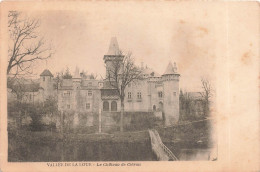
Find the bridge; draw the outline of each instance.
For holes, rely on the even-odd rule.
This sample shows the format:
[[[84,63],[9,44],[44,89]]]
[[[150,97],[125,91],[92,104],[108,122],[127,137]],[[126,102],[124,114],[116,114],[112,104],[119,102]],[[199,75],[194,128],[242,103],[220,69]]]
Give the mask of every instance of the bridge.
[[[156,154],[158,160],[161,161],[178,161],[178,158],[165,146],[161,140],[161,139],[157,130],[153,129],[152,130],[148,130],[149,132],[150,137],[151,141],[151,144],[153,152]]]

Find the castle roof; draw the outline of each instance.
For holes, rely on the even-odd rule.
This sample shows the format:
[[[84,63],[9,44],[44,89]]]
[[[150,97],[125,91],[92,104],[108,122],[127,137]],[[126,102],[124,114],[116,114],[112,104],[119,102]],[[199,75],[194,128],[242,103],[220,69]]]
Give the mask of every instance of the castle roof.
[[[33,83],[31,84],[27,84],[24,86],[24,90],[22,91],[29,92],[35,92],[40,91],[38,90],[43,88],[39,86],[41,85],[38,83]]]
[[[120,52],[119,47],[117,40],[117,38],[116,37],[112,37],[110,43],[108,51],[106,55],[119,55]]]
[[[109,100],[114,99],[119,99],[119,96],[117,90],[113,89],[102,89],[101,92],[101,99],[111,99]]]
[[[73,85],[72,79],[63,79],[62,84],[63,87],[72,87]]]
[[[148,76],[149,77],[161,77],[159,76],[161,75],[152,69],[147,67],[143,69],[142,70],[143,74]]]
[[[8,78],[9,79],[7,85],[7,87],[13,91],[15,90],[19,90],[23,92],[35,92],[40,91],[38,90],[43,88],[41,87],[40,86],[40,82],[39,84],[38,80],[31,80],[23,78],[16,78],[15,80],[11,80]]]
[[[176,74],[176,73],[173,66],[171,62],[169,62],[169,63],[166,70],[163,75],[165,75]]]
[[[46,69],[39,75],[42,76],[49,76],[53,77],[52,73],[47,69]]]

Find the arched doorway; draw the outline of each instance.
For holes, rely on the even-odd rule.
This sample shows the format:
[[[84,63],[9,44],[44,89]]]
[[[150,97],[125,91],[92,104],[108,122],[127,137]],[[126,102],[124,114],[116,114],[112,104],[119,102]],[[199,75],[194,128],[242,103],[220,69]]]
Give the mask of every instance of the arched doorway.
[[[109,102],[108,101],[104,101],[103,104],[103,111],[109,111]]]
[[[153,105],[153,111],[156,111],[156,105]]]
[[[165,120],[165,115],[163,107],[163,102],[160,101],[159,104],[159,109],[162,113],[162,116],[164,122]]]
[[[159,110],[162,111],[163,111],[163,103],[161,102],[159,102]]]
[[[117,102],[116,101],[112,101],[111,106],[111,111],[117,111]]]

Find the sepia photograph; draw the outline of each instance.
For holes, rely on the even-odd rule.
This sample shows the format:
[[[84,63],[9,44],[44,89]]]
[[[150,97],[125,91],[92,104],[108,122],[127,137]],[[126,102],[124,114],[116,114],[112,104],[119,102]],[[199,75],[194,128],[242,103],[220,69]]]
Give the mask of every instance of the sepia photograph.
[[[7,74],[8,116],[8,162],[58,161],[179,161],[198,160],[217,161],[216,147],[212,135],[212,125],[215,118],[211,115],[214,105],[214,53],[206,47],[214,35],[208,31],[207,26],[180,20],[172,23],[165,23],[157,29],[157,18],[150,22],[150,15],[141,15],[143,21],[148,20],[150,27],[144,27],[145,23],[140,23],[134,19],[129,21],[125,18],[115,21],[115,14],[102,20],[108,20],[103,26],[90,13],[88,17],[84,12],[60,11],[40,11],[29,13],[25,11],[8,11],[9,48]],[[176,38],[172,42],[163,36],[171,29],[170,36]],[[191,32],[191,27],[196,30]]]
[[[246,159],[251,152],[244,149],[259,149],[259,130],[257,130],[257,115],[243,115],[244,113],[253,114],[257,111],[258,107],[251,98],[255,95],[243,90],[255,86],[252,90],[258,90],[259,82],[252,82],[250,78],[254,72],[258,70],[258,65],[252,61],[257,59],[259,46],[255,35],[260,32],[255,23],[257,16],[254,4],[247,4],[251,11],[240,15],[239,11],[248,8],[237,2],[233,6],[229,3],[175,2],[122,1],[94,2],[55,2],[49,1],[40,3],[20,2],[6,3],[1,13],[1,38],[6,43],[1,48],[1,90],[4,94],[1,98],[1,138],[6,138],[5,145],[1,149],[6,164],[17,164],[34,163],[33,170],[38,164],[46,166],[42,170],[55,167],[78,166],[104,167],[109,166],[131,166],[137,168],[146,168],[149,162],[155,166],[161,165],[157,161],[175,161],[165,164],[172,169],[175,165],[180,169],[185,167],[184,163],[192,162],[190,170],[197,171],[196,167],[205,164],[206,172],[213,166],[219,170],[231,171],[237,162],[244,167],[248,164],[255,168],[254,162],[259,160],[256,155],[251,157],[255,161]],[[243,103],[251,103],[255,108],[247,108]],[[248,132],[242,132],[243,126]],[[243,136],[237,140],[235,136]],[[243,82],[243,77],[249,81]],[[255,33],[250,36],[244,34]],[[235,103],[242,103],[236,107]],[[242,46],[234,46],[236,43]],[[242,77],[237,76],[240,72]],[[233,153],[239,151],[244,153]]]

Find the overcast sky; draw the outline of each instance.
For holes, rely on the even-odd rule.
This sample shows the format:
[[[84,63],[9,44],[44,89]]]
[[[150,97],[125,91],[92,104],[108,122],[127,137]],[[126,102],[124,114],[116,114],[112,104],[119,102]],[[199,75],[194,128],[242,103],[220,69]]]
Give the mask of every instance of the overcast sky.
[[[39,18],[41,22],[40,32],[44,35],[47,42],[51,42],[55,51],[54,57],[46,62],[40,63],[35,71],[39,75],[46,67],[54,74],[64,69],[68,66],[73,74],[76,66],[83,70],[88,71],[88,73],[97,73],[104,77],[105,71],[103,57],[108,50],[109,44],[111,37],[116,36],[120,47],[124,51],[131,51],[136,60],[136,64],[140,65],[142,61],[149,67],[161,74],[163,74],[169,62],[177,62],[178,71],[181,75],[180,82],[181,88],[190,91],[199,91],[200,87],[200,77],[207,77],[214,78],[215,60],[215,38],[214,34],[216,25],[213,14],[205,7],[195,8],[179,8],[178,6],[156,5],[156,3],[148,3],[145,5],[135,5],[119,3],[116,5],[109,5],[104,9],[97,5],[92,5],[87,7],[83,10],[71,11],[40,11],[27,13],[31,17]]]

